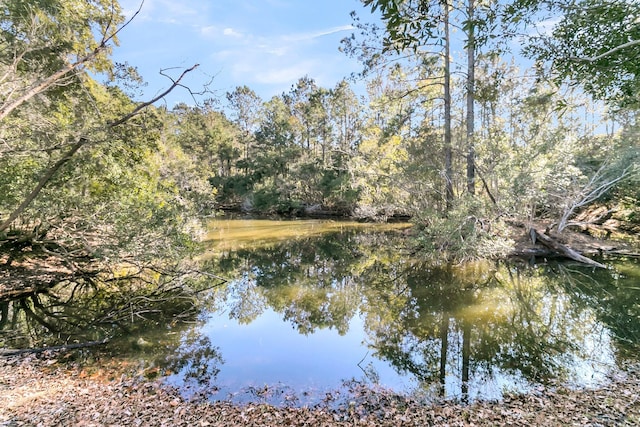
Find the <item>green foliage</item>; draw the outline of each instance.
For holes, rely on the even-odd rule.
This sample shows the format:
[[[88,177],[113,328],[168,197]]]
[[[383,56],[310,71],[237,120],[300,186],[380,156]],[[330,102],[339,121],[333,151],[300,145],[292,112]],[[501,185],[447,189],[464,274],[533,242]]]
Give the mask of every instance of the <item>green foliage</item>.
[[[66,61],[74,61],[92,54],[102,41],[102,37],[111,37],[124,20],[118,3],[107,0],[6,0],[2,2],[0,18],[0,46],[0,60],[4,66],[13,65],[17,76],[31,80],[33,75],[47,75],[64,66]],[[94,71],[107,71],[112,65],[104,54],[87,65]]]
[[[351,212],[355,206],[358,191],[354,188],[350,163],[357,142],[360,107],[357,99],[346,83],[341,81],[333,91],[318,87],[312,79],[305,77],[300,79],[290,92],[258,105],[259,99],[248,87],[239,88],[227,95],[235,124],[241,128],[227,147],[240,154],[230,159],[228,173],[212,177],[208,180],[218,191],[218,200],[223,206],[235,205],[255,212],[270,213],[301,213],[306,206],[321,207],[343,214]]]
[[[350,214],[356,209],[357,204],[360,199],[360,191],[352,185],[350,175],[339,170],[332,169],[325,171],[319,184],[322,195],[322,199],[324,204],[335,212]]]
[[[415,244],[429,257],[434,257],[436,262],[446,262],[451,261],[460,262],[478,259],[499,257],[507,255],[512,247],[513,242],[508,238],[505,225],[499,220],[492,219],[494,213],[484,205],[478,199],[465,197],[457,200],[455,205],[445,218],[430,213],[422,216],[417,225],[419,229]]]
[[[178,104],[166,117],[165,121],[169,123],[165,130],[166,139],[170,142],[165,158],[174,165],[166,168],[166,174],[172,174],[182,197],[190,202],[199,213],[208,215],[213,212],[215,205],[215,196],[220,191],[229,197],[229,189],[224,190],[225,181],[236,169],[235,161],[240,158],[240,148],[236,145],[238,130],[225,116],[208,105],[201,107],[190,107],[184,104]]]
[[[572,1],[559,0],[541,3],[550,7],[554,13],[559,14],[562,18],[554,26],[550,35],[532,38],[525,52],[537,60],[550,62],[559,79],[568,79],[579,84],[589,93],[595,97],[619,106],[638,108],[640,104],[638,96],[640,89],[640,66],[637,62],[629,59],[640,56],[640,27],[637,20],[640,16],[640,6],[637,2],[622,0],[588,0]]]
[[[3,114],[0,124],[0,170],[0,222],[7,232],[0,233],[0,261],[20,274],[16,279],[39,286],[54,286],[56,281],[96,286],[114,279],[157,285],[163,281],[156,275],[176,278],[200,248],[197,242],[201,231],[198,217],[214,195],[210,186],[193,162],[204,163],[207,152],[198,146],[181,146],[175,141],[160,137],[170,124],[166,112],[134,103],[113,81],[103,85],[94,78],[101,73],[135,84],[142,81],[132,67],[113,65],[108,57],[108,44],[114,43],[118,25],[122,23],[118,4],[108,1],[46,1],[26,2],[17,0],[2,3],[0,47],[0,110]],[[52,265],[61,270],[50,284],[46,272]],[[222,133],[225,123],[219,119],[220,126],[212,128]],[[16,268],[15,264],[33,266],[32,270]],[[122,277],[115,269],[125,269],[128,273]]]
[[[279,204],[281,195],[279,191],[272,186],[262,186],[262,187],[253,192],[252,207],[259,211],[268,212],[273,209]]]
[[[411,48],[417,51],[420,47],[425,45],[430,39],[442,37],[438,24],[441,8],[449,7],[437,2],[394,0],[362,0],[363,4],[371,8],[374,13],[379,9],[386,26],[387,34],[384,41],[385,48],[400,51],[407,48]]]

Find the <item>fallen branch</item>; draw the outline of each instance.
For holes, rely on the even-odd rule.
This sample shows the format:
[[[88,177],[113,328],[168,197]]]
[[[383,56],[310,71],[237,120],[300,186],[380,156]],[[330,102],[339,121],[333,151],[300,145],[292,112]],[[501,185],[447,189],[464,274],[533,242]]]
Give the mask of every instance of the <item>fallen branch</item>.
[[[613,188],[617,184],[631,177],[635,171],[632,166],[628,166],[618,175],[612,178],[607,178],[606,173],[610,165],[605,163],[598,169],[588,183],[582,189],[565,209],[561,218],[557,226],[557,231],[562,232],[568,224],[569,219],[575,212],[578,209],[588,205],[597,200]]]
[[[546,234],[542,233],[531,227],[530,232],[532,239],[535,235],[535,241],[540,243],[550,249],[566,257],[585,264],[600,268],[607,268],[605,265],[584,256],[576,251],[561,243]]]

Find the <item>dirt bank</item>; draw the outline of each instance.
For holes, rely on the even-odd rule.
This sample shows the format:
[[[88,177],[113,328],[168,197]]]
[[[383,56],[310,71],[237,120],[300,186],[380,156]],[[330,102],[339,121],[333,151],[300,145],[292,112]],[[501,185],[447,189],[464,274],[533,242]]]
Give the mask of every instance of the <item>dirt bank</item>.
[[[542,390],[532,395],[507,397],[503,402],[478,402],[468,406],[452,403],[424,405],[387,395],[374,394],[337,410],[322,408],[277,408],[266,405],[235,406],[229,403],[215,403],[183,400],[176,391],[156,381],[146,382],[119,375],[114,371],[103,370],[89,374],[76,365],[62,363],[53,358],[27,356],[0,360],[0,426],[273,426],[417,426],[434,425],[467,426],[477,425],[506,426],[631,426],[640,425],[640,370],[634,367],[624,378],[612,378],[607,386],[594,390],[574,391],[563,388]]]

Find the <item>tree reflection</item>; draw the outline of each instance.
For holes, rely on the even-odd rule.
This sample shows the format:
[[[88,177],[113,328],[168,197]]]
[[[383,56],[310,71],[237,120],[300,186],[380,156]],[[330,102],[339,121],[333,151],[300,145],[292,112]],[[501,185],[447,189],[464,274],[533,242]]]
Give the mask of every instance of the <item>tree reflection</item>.
[[[213,345],[210,338],[196,333],[193,330],[186,334],[176,351],[172,353],[165,352],[166,357],[161,361],[159,361],[159,365],[164,370],[165,374],[169,372],[179,372],[186,383],[194,383],[199,387],[207,389],[213,387],[221,366],[224,362],[219,347]]]
[[[573,305],[592,310],[599,321],[606,325],[611,332],[617,348],[617,355],[623,359],[637,355],[640,349],[640,293],[640,260],[631,258],[618,261],[615,269],[599,269],[595,270],[568,264],[559,264],[554,267],[555,277],[559,287],[570,297]]]
[[[302,334],[313,334],[317,329],[332,328],[344,335],[355,315],[362,317],[368,337],[367,343],[374,356],[392,365],[399,374],[412,376],[420,386],[415,390],[439,390],[441,394],[466,399],[472,394],[480,393],[480,384],[493,379],[500,385],[500,377],[521,385],[575,380],[586,364],[609,363],[610,347],[606,329],[596,320],[594,314],[609,326],[608,316],[615,316],[618,329],[625,327],[624,338],[636,340],[640,319],[625,317],[623,308],[633,315],[632,292],[619,300],[611,298],[599,307],[577,301],[577,296],[588,298],[576,281],[567,282],[557,270],[514,263],[478,263],[459,266],[435,266],[413,259],[395,248],[392,235],[345,231],[274,246],[228,253],[218,261],[212,261],[217,269],[230,268],[223,275],[239,277],[228,288],[226,298],[231,304],[231,316],[244,322],[254,319],[268,308],[279,313]],[[373,366],[362,366],[366,378],[378,378]],[[596,294],[592,301],[602,300],[602,294]],[[574,294],[566,287],[571,283]]]
[[[192,320],[198,315],[193,293],[177,286],[160,286],[144,284],[133,285],[129,282],[121,285],[114,281],[109,287],[78,287],[72,284],[63,283],[44,292],[29,294],[18,299],[0,302],[0,347],[29,348],[102,340],[111,340],[125,336],[131,336],[159,325],[170,325],[183,320]]]
[[[303,334],[309,334],[321,328],[333,328],[343,335],[348,329],[349,322],[361,304],[361,298],[352,271],[362,257],[357,251],[357,240],[364,237],[353,231],[326,234],[323,238],[302,239],[284,244],[252,250],[240,250],[209,261],[208,268],[230,277],[238,277],[229,288],[226,298],[231,302],[230,306],[231,317],[243,322],[251,322],[268,307],[282,314],[284,320],[290,322]]]
[[[15,300],[0,302],[0,347],[24,349],[38,347],[46,348],[63,344],[74,344],[81,349],[83,343],[108,342],[104,348],[94,348],[92,352],[78,352],[70,356],[82,363],[101,365],[98,361],[106,359],[116,363],[118,369],[124,372],[151,378],[179,373],[184,384],[209,389],[214,384],[223,361],[219,348],[213,345],[209,338],[200,334],[194,324],[183,321],[195,321],[198,312],[192,293],[179,287],[135,286],[118,286],[114,283],[110,290],[89,288],[85,289],[71,288],[62,284],[46,292],[34,294]]]

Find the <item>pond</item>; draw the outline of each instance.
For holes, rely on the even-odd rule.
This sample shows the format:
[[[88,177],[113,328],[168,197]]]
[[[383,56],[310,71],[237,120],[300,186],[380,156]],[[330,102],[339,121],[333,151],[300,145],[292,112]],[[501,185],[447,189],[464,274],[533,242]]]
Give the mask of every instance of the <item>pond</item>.
[[[161,376],[166,383],[181,388],[186,395],[201,395],[213,400],[256,401],[282,405],[304,405],[348,398],[362,386],[404,394],[422,400],[449,398],[470,401],[477,399],[499,399],[506,391],[532,391],[539,387],[561,384],[577,387],[597,386],[623,370],[627,364],[637,362],[640,339],[640,266],[637,259],[606,259],[607,269],[595,269],[571,263],[495,262],[434,266],[403,250],[408,224],[372,224],[319,220],[278,221],[260,220],[212,220],[203,266],[229,281],[203,295],[201,316],[191,324],[162,324],[115,346],[148,376]]]

